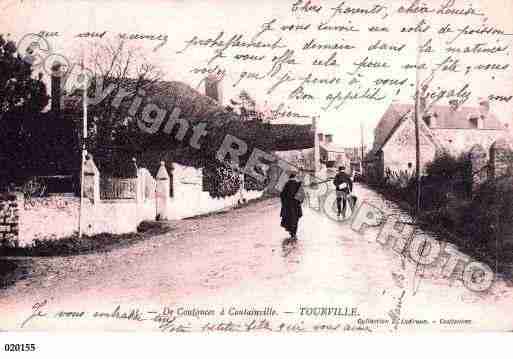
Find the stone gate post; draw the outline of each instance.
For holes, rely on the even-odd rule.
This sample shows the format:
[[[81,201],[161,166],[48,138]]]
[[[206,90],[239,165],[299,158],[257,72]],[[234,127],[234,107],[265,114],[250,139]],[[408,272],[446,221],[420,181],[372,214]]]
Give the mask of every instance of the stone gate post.
[[[91,155],[88,155],[84,165],[84,181],[83,183],[84,187],[83,191],[84,197],[90,199],[93,204],[99,203],[100,199],[100,174],[98,169],[95,164]]]
[[[156,176],[156,204],[157,220],[168,220],[168,211],[170,204],[170,177],[168,172],[164,161],[161,161],[159,170]]]

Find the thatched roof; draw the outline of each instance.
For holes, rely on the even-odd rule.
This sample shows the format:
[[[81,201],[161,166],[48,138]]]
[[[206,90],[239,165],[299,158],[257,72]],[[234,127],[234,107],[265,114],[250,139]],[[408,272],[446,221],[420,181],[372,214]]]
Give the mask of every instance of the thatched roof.
[[[181,142],[175,139],[176,132],[166,134],[162,132],[166,122],[162,126],[159,131],[154,134],[148,134],[140,131],[129,138],[125,144],[121,143],[120,148],[126,145],[125,151],[132,152],[135,157],[143,158],[147,157],[145,153],[160,154],[156,157],[172,158],[178,163],[197,166],[204,158],[214,158],[226,135],[230,134],[245,142],[248,146],[248,156],[255,147],[265,151],[290,150],[310,148],[314,146],[314,135],[310,125],[278,124],[274,125],[266,124],[256,121],[241,121],[240,116],[227,110],[212,99],[200,93],[184,83],[175,81],[160,81],[144,87],[146,103],[153,103],[166,110],[170,113],[176,108],[180,108],[180,118],[184,118],[189,123],[189,130],[185,138]],[[201,140],[201,151],[189,147],[189,140],[193,133],[192,128],[201,123],[206,123],[207,135]],[[131,101],[122,102],[120,110],[128,112]],[[126,87],[135,86],[135,82],[127,82]]]

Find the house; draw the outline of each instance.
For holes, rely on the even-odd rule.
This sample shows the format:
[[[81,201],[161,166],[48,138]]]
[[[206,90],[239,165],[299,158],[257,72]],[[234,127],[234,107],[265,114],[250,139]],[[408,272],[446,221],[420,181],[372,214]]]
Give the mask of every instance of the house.
[[[346,150],[343,146],[333,143],[333,134],[328,134],[318,133],[320,153],[320,162],[325,165],[327,169],[337,168],[343,165],[348,171],[350,167],[350,160],[346,153]]]
[[[362,170],[362,155],[364,156],[368,151],[366,146],[357,146],[353,147],[348,147],[344,148],[347,157],[348,157],[350,164],[351,171],[356,171],[361,172]]]
[[[488,153],[493,143],[499,139],[510,136],[508,129],[491,110],[488,100],[481,100],[478,106],[460,106],[457,101],[450,101],[448,105],[436,105],[426,108],[421,104],[422,119],[419,123],[420,167],[421,173],[425,171],[427,163],[433,161],[438,153],[447,152],[455,156],[462,154],[471,150],[474,146],[479,145]],[[382,177],[385,171],[405,171],[413,172],[415,168],[416,158],[415,124],[414,119],[415,108],[413,104],[392,103],[383,115],[375,129],[372,153],[372,172],[376,175]]]
[[[314,153],[314,148],[308,148],[306,149],[298,150],[280,151],[276,151],[275,154],[276,156],[289,164],[298,170],[302,171],[311,172],[311,173],[315,172]]]

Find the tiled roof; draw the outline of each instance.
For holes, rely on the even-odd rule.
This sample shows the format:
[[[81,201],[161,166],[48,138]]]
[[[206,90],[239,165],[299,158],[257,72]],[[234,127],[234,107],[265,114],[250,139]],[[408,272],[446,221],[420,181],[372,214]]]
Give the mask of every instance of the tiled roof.
[[[481,116],[479,109],[480,108],[464,106],[457,109],[456,111],[452,110],[450,106],[437,105],[432,107],[428,110],[428,113],[436,118],[433,128],[458,129],[471,129],[475,127],[470,120],[472,118],[477,118]],[[483,129],[503,129],[504,125],[499,121],[495,114],[490,113],[483,118],[484,122]]]
[[[461,106],[455,112],[450,106],[438,105],[428,107],[427,114],[434,116],[431,125],[433,130],[442,129],[473,129],[479,131],[469,119],[480,116],[479,107]],[[382,148],[402,121],[413,116],[415,109],[414,104],[408,104],[392,103],[385,112],[375,130],[375,137],[373,150],[376,151]],[[504,130],[504,126],[493,113],[489,113],[483,120],[483,130]],[[423,120],[420,127],[435,143],[445,146],[444,141],[440,141],[435,137],[439,136],[427,127]]]

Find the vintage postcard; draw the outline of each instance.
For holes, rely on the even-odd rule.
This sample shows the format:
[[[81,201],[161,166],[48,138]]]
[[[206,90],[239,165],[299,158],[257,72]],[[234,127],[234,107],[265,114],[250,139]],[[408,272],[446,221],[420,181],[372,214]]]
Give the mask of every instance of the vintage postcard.
[[[338,334],[513,331],[513,0],[188,0],[149,1],[135,0],[1,0],[0,9],[0,330],[10,332],[71,332],[250,333],[267,334],[318,333]],[[34,345],[11,343],[1,349],[6,352],[35,351]]]

